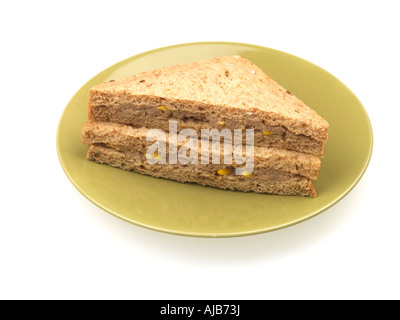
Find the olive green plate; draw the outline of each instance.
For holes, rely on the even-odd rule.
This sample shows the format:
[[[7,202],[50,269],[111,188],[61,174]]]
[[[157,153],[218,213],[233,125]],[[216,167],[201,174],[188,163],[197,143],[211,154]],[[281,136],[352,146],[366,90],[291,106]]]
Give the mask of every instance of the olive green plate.
[[[280,229],[308,219],[322,212],[344,197],[357,183],[367,168],[372,150],[372,131],[368,115],[357,97],[341,82],[328,72],[311,63],[292,55],[272,49],[248,44],[219,42],[205,42],[178,45],[157,49],[131,57],[112,66],[97,75],[86,83],[73,97],[66,107],[59,123],[57,135],[57,148],[60,161],[65,173],[76,188],[91,201],[108,212],[129,222],[152,229],[182,235],[212,237],[222,237],[248,235]],[[229,191],[192,184],[185,184],[146,176],[94,163],[84,159],[87,148],[81,141],[81,130],[87,119],[87,98],[89,88],[100,83],[132,74],[165,66],[219,56],[236,54],[248,58],[279,83],[303,100],[329,122],[330,126],[328,143],[326,145],[319,179],[314,183],[319,197],[313,198],[267,195]]]

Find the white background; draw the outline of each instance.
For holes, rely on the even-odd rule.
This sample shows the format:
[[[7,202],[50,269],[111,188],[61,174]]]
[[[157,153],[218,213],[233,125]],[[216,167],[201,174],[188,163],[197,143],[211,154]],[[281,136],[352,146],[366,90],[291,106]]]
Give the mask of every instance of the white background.
[[[0,299],[399,299],[400,274],[399,145],[398,138],[400,79],[398,1],[195,1],[170,1],[3,1],[0,8],[1,57],[0,61],[1,121],[0,272]],[[74,93],[89,79],[110,65],[136,54],[163,46],[196,41],[227,41],[249,43],[278,49],[311,61],[335,75],[357,95],[370,116],[374,132],[374,150],[369,169],[354,190],[336,205],[317,217],[292,227],[270,233],[239,238],[209,239],[176,236],[148,230],[122,221],[97,208],[77,191],[64,174],[56,154],[56,130],[62,111]]]

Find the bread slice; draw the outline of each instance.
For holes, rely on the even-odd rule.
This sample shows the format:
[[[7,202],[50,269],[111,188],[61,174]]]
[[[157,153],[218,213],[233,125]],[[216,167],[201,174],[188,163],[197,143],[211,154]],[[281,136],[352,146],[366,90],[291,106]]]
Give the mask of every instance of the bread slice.
[[[130,151],[136,151],[145,154],[148,149],[154,142],[145,140],[149,129],[145,128],[134,128],[128,125],[124,125],[115,123],[99,122],[90,122],[84,125],[82,136],[82,141],[87,144],[100,144],[111,147],[117,150],[129,152]],[[301,175],[311,179],[317,179],[322,161],[316,156],[296,152],[282,149],[261,147],[254,147],[254,148],[254,164],[255,168],[263,168],[282,171],[296,175]],[[177,141],[171,141],[171,144],[177,146],[177,150],[185,144],[185,141]],[[224,154],[223,141],[221,141],[220,162],[224,164]],[[165,132],[165,137],[160,138],[166,142],[166,151],[169,147],[169,135]],[[208,155],[209,159],[209,163],[213,163],[212,159],[211,140]],[[201,155],[198,151],[197,163],[202,163]],[[199,138],[197,147],[200,152],[202,142]],[[167,153],[167,161],[168,163],[168,151]]]
[[[169,120],[177,120],[178,128],[191,127],[198,131],[203,128],[255,129],[255,145],[283,148],[322,156],[324,145],[328,137],[328,123],[307,105],[265,74],[261,69],[247,59],[237,56],[224,56],[140,73],[126,78],[100,84],[90,89],[88,115],[89,120],[127,124],[139,127],[159,128],[166,130]]]
[[[265,193],[281,195],[292,195],[299,196],[316,197],[316,193],[311,180],[303,176],[295,175],[285,172],[271,169],[261,168],[255,168],[254,175],[250,178],[233,174],[225,175],[217,175],[217,170],[226,169],[225,165],[212,164],[206,165],[199,164],[195,165],[167,164],[148,164],[144,153],[137,151],[119,151],[112,148],[101,145],[94,144],[89,146],[87,154],[87,159],[101,163],[106,164],[126,170],[132,170],[136,172],[160,178],[164,178],[181,182],[188,182],[225,189],[249,192]]]

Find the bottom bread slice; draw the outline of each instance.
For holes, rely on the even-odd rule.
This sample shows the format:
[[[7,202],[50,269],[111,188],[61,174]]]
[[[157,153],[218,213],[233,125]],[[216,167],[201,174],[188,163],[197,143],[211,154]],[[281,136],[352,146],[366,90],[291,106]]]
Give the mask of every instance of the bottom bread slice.
[[[101,144],[93,144],[89,146],[86,159],[126,170],[148,175],[159,178],[163,178],[173,180],[180,182],[188,182],[230,190],[235,190],[247,192],[266,193],[271,194],[316,197],[316,192],[310,179],[300,175],[296,175],[277,170],[264,168],[255,168],[252,174],[247,176],[239,175],[235,175],[235,170],[232,168],[223,164],[190,164],[186,165],[178,164],[150,164],[143,153],[136,151],[119,151]],[[223,175],[218,174],[218,170],[225,170]]]

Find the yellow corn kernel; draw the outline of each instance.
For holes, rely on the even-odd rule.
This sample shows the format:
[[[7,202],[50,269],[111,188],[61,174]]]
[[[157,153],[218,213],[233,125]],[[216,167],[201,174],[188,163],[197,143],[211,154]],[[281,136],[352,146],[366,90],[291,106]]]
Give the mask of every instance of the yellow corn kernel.
[[[111,144],[108,144],[107,142],[106,146],[110,148],[112,148],[118,151],[121,151],[121,148],[115,145]]]
[[[240,173],[240,175],[241,175],[247,178],[251,178],[254,174],[253,172],[250,172],[246,170],[242,170]]]
[[[251,174],[243,175],[243,176],[247,178],[251,178],[254,174],[255,173],[249,173]]]
[[[156,151],[154,154],[154,158],[160,161],[164,160],[163,159]]]
[[[224,126],[226,124],[225,121],[218,121],[218,123],[220,126]]]
[[[160,156],[156,151],[153,155],[146,153],[146,159],[150,160],[155,159],[161,161],[163,160],[162,156]]]
[[[270,135],[271,133],[271,131],[263,131],[263,135]]]
[[[158,108],[158,109],[164,112],[169,110],[166,106],[162,105],[156,108]]]
[[[225,168],[227,169],[221,169],[217,170],[218,175],[228,175],[230,174],[232,170],[229,168]]]

